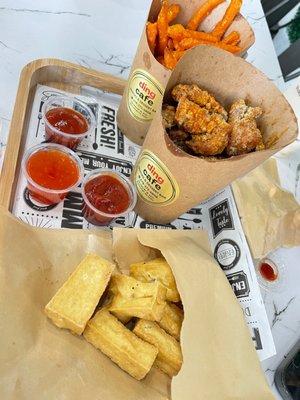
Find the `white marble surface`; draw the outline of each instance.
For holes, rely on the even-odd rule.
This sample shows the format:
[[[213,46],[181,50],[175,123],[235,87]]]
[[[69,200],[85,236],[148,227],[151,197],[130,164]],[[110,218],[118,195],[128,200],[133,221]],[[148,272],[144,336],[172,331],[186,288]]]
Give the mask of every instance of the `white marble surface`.
[[[146,15],[150,0],[57,0],[48,1],[35,0],[0,0],[0,115],[2,126],[0,140],[2,151],[6,143],[20,72],[25,64],[34,59],[48,57],[60,58],[119,76],[127,77]],[[284,289],[279,293],[263,292],[263,295],[277,350],[277,355],[263,362],[263,367],[277,399],[281,398],[276,391],[273,381],[274,371],[280,361],[299,336],[300,329],[300,277],[299,270],[300,248],[295,249],[283,249],[278,251],[286,267],[286,277]],[[283,91],[284,84],[271,39],[259,0],[244,0],[243,12],[253,27],[256,37],[256,44],[249,50],[247,60],[263,71]]]

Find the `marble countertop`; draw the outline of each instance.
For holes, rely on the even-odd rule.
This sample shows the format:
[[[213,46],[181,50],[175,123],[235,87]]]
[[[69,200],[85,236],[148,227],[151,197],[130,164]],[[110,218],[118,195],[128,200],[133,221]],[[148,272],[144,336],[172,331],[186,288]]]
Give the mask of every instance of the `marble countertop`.
[[[74,62],[86,67],[96,69],[126,78],[136,49],[149,5],[151,0],[53,0],[49,2],[33,0],[0,0],[0,117],[2,124],[0,139],[0,147],[4,152],[18,84],[19,74],[26,63],[38,58],[54,57]],[[298,271],[300,248],[278,250],[276,254],[281,257],[286,267],[286,277],[284,289],[277,293],[264,291],[263,296],[272,330],[277,351],[277,355],[263,362],[262,366],[277,399],[281,399],[274,385],[274,371],[289,349],[299,337],[300,327],[300,275]],[[260,69],[283,91],[285,86],[261,5],[258,0],[246,0],[242,12],[254,29],[256,37],[256,43],[248,52],[247,60]]]

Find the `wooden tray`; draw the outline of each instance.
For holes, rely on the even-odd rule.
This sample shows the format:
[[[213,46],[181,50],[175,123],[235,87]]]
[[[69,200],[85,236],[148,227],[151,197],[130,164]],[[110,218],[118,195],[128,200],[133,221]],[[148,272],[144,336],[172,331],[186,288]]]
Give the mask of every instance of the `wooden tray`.
[[[16,186],[20,170],[20,165],[23,153],[27,132],[31,108],[37,84],[43,84],[51,87],[68,91],[75,94],[79,94],[82,86],[89,86],[117,94],[122,95],[126,85],[126,81],[108,74],[103,73],[82,67],[71,63],[56,59],[39,59],[30,63],[24,67],[21,73],[13,114],[10,126],[9,135],[2,170],[0,177],[0,205],[11,211],[12,209]]]

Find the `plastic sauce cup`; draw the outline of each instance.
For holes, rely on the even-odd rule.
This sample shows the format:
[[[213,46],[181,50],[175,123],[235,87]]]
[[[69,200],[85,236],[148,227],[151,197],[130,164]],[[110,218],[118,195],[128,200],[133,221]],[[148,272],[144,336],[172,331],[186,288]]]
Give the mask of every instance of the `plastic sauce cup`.
[[[71,96],[59,95],[50,97],[44,104],[42,108],[42,116],[45,126],[45,135],[46,141],[63,145],[74,150],[80,144],[84,137],[91,133],[95,128],[96,123],[94,114],[88,106],[87,104]]]
[[[77,154],[68,148],[58,144],[50,143],[46,143],[30,148],[25,154],[22,161],[22,170],[27,180],[27,187],[32,198],[43,204],[49,205],[59,203],[66,197],[67,193],[79,185],[84,175],[83,165]],[[42,176],[45,171],[45,179],[50,179],[52,181],[51,188],[45,186],[35,181],[37,179],[36,174],[40,177]],[[59,187],[54,188],[53,179],[54,175],[60,182]],[[63,158],[64,163],[58,170],[58,158]],[[32,167],[33,161],[35,164],[35,170],[31,170],[31,176],[29,170],[29,162]],[[71,182],[70,174],[74,175],[73,181]],[[62,187],[65,179],[66,186]],[[61,153],[63,155],[59,157]]]
[[[135,188],[129,179],[121,173],[107,169],[99,169],[91,171],[87,174],[83,181],[82,188],[82,194],[84,202],[83,211],[83,215],[86,220],[92,224],[102,226],[107,225],[116,218],[127,214],[132,211],[135,206],[137,200],[137,196]],[[120,184],[126,191],[128,195],[128,200],[121,212],[113,213],[106,212],[94,203],[91,202],[91,194],[87,191],[92,190],[91,186],[96,182],[102,181],[101,177],[107,179],[112,178],[118,181],[118,185]],[[112,192],[115,197],[116,193],[113,188],[108,186],[105,190],[109,199]],[[100,201],[105,203],[106,199],[106,194],[100,196]],[[111,185],[114,185],[113,181]]]

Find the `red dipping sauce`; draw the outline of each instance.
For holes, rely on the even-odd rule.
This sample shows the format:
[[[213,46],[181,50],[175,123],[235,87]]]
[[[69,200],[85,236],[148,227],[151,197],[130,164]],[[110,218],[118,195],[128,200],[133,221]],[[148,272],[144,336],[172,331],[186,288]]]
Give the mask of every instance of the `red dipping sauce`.
[[[91,110],[88,105],[70,96],[55,96],[46,101],[42,110],[43,118],[45,126],[45,136],[47,141],[63,145],[74,150],[83,139],[95,126],[95,119]]]
[[[115,172],[103,170],[98,170],[90,173],[85,179],[83,186],[83,197],[85,202],[83,212],[86,219],[94,225],[107,225],[115,218],[124,214],[132,210],[136,201],[136,195],[132,184],[126,177],[121,174]]]
[[[274,282],[277,278],[278,277],[278,273],[274,267],[270,264],[266,262],[264,262],[259,265],[259,270],[262,277],[268,281]]]
[[[78,185],[82,175],[82,168],[80,160],[78,156],[70,150],[62,146],[54,144],[43,144],[29,150],[29,154],[25,155],[23,166],[28,182],[27,186],[31,196],[38,201],[44,204],[55,204],[64,199],[69,190]]]

